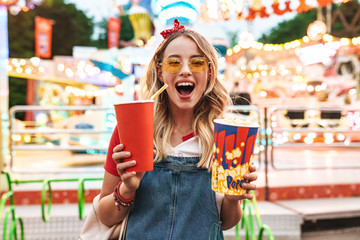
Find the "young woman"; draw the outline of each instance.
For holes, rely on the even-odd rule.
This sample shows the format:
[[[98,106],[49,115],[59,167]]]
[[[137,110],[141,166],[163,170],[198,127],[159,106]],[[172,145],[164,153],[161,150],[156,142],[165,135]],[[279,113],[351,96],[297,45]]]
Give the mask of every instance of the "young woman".
[[[145,98],[149,98],[166,83],[169,87],[154,102],[154,143],[155,149],[154,170],[146,173],[125,172],[127,168],[136,165],[137,159],[123,163],[123,158],[128,158],[132,154],[124,150],[124,145],[120,143],[116,130],[112,136],[105,165],[105,173],[100,198],[99,207],[100,219],[106,226],[111,226],[120,222],[130,210],[126,236],[126,240],[154,239],[223,239],[222,230],[231,228],[239,222],[242,216],[241,199],[251,199],[252,195],[248,193],[241,196],[235,196],[216,194],[211,189],[211,174],[210,169],[213,156],[213,120],[221,117],[230,101],[226,90],[219,81],[217,77],[218,64],[215,50],[201,35],[186,29],[175,20],[174,28],[162,32],[164,39],[156,51],[148,67],[146,77],[143,83],[143,91]],[[248,182],[242,186],[248,190],[253,190],[257,187],[251,182],[257,179],[253,165],[245,178]]]

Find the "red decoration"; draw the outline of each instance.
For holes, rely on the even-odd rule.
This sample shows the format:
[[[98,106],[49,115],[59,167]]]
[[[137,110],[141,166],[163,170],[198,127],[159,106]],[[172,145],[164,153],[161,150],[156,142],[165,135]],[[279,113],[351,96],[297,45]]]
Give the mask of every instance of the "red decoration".
[[[121,25],[121,19],[119,18],[110,17],[108,20],[108,25],[107,23],[108,31],[108,47],[109,49],[114,47],[117,48],[118,48],[119,44],[120,33]]]
[[[237,20],[240,20],[242,16],[243,12],[242,10],[241,12],[237,12],[236,17]]]
[[[52,30],[53,28],[51,19],[44,18],[37,16],[35,19],[35,55],[41,58],[51,58],[52,54]]]
[[[332,3],[332,0],[317,0],[318,4],[323,7],[327,6],[327,5]]]
[[[181,32],[185,30],[185,28],[182,24],[181,26],[180,23],[178,19],[174,19],[174,27],[170,29],[165,30],[160,33],[163,37],[165,39],[172,34],[176,32],[182,31]]]
[[[296,9],[298,13],[305,12],[309,11],[310,9],[310,8],[305,2],[305,0],[299,0],[300,4],[298,8]]]
[[[256,15],[260,15],[261,18],[265,18],[270,16],[268,15],[270,14],[266,13],[266,8],[267,7],[263,6],[258,10],[257,10],[253,8],[249,8],[249,14],[246,18],[246,20],[253,20],[255,19]]]
[[[290,3],[291,3],[290,1],[286,1],[285,4],[285,9],[279,9],[279,3],[274,1],[275,2],[271,5],[275,14],[280,15],[282,15],[287,12],[291,12],[292,11],[290,7]]]

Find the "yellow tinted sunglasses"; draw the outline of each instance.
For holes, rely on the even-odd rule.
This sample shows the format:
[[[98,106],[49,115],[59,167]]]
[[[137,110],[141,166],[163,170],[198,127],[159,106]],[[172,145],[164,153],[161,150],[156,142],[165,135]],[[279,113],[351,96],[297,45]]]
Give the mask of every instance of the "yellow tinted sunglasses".
[[[179,72],[182,66],[182,61],[180,58],[176,57],[170,57],[166,59],[161,63],[158,64],[161,65],[163,70],[168,73],[175,73]],[[202,57],[192,57],[188,63],[189,69],[193,72],[201,72],[205,71],[209,66],[210,68],[210,64],[206,58]]]

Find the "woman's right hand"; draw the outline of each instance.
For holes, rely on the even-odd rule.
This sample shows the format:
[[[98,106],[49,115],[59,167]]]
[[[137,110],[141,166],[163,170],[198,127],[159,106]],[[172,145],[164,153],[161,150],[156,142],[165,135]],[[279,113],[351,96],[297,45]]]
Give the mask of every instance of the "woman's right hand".
[[[124,150],[124,146],[123,144],[119,144],[113,149],[113,153],[112,157],[115,162],[117,165],[117,171],[121,179],[122,183],[119,190],[121,196],[126,199],[131,199],[134,195],[140,184],[140,182],[143,176],[144,176],[144,172],[140,172],[136,173],[135,171],[129,172],[125,170],[136,165],[136,161],[132,160],[124,162],[124,159],[131,157],[131,153],[127,151],[122,151]]]

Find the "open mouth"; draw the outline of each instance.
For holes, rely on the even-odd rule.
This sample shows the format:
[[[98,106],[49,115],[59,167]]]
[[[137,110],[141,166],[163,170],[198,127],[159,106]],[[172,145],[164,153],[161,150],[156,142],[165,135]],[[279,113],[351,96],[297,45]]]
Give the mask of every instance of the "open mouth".
[[[181,95],[190,95],[192,91],[193,91],[195,87],[194,83],[188,82],[183,82],[176,84],[176,88],[177,90],[180,94]]]

